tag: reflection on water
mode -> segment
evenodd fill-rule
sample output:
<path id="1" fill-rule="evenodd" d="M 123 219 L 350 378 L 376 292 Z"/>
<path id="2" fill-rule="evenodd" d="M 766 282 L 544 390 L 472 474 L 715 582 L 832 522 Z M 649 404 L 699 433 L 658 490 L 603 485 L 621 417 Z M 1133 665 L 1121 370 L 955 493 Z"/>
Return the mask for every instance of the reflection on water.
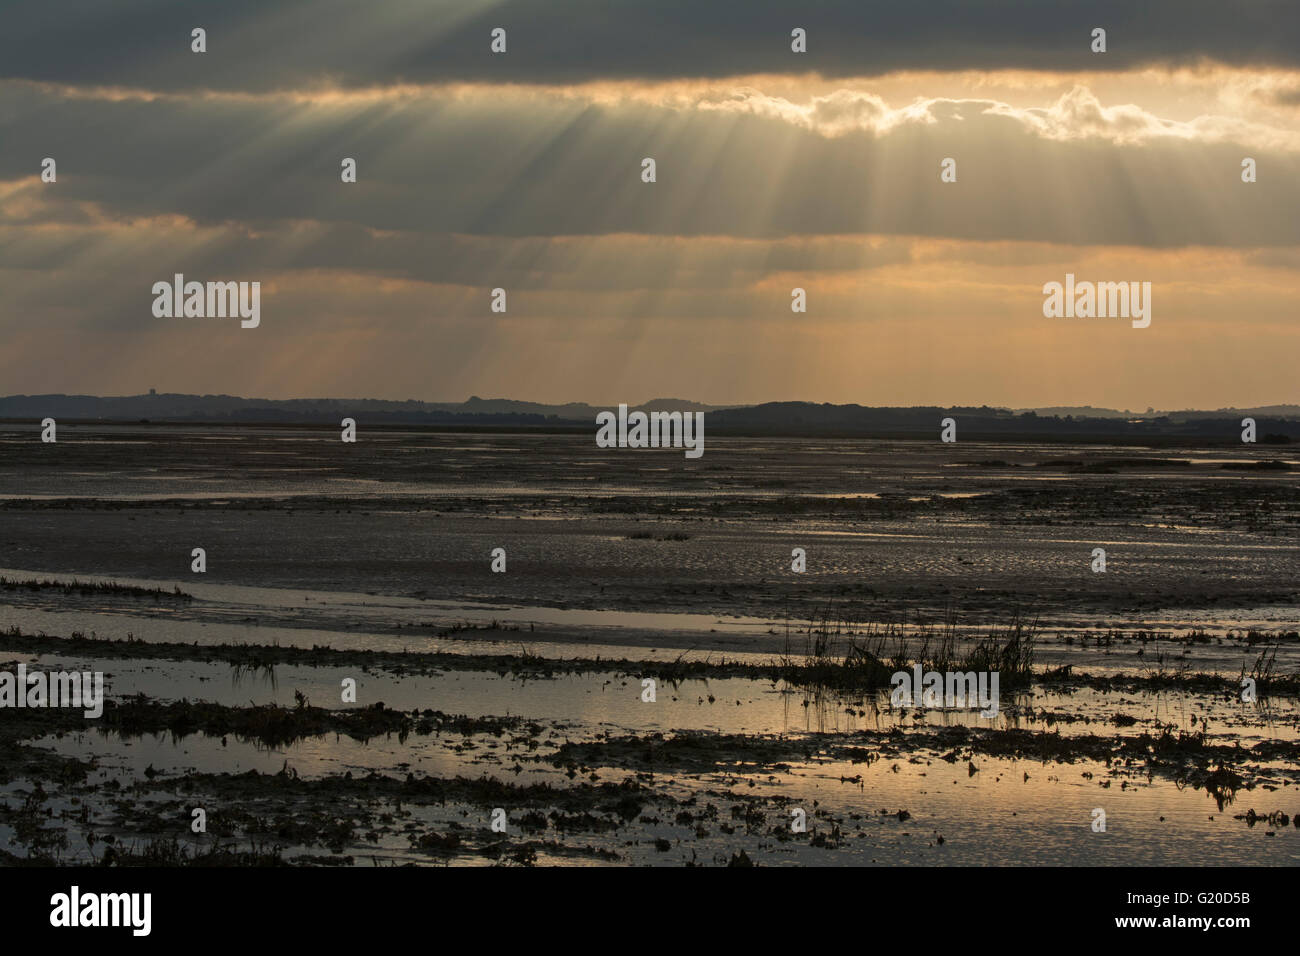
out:
<path id="1" fill-rule="evenodd" d="M 685 470 L 659 456 L 598 456 L 588 436 L 462 435 L 383 431 L 352 451 L 345 468 L 311 430 L 69 426 L 58 467 L 32 460 L 31 440 L 0 436 L 0 500 L 6 562 L 42 570 L 0 569 L 5 578 L 69 578 L 189 591 L 192 602 L 12 589 L 0 591 L 0 629 L 174 642 L 621 659 L 771 662 L 800 637 L 811 607 L 879 624 L 935 619 L 955 606 L 959 648 L 1027 605 L 1042 613 L 1034 664 L 1102 675 L 1181 669 L 1232 676 L 1250 670 L 1261 648 L 1240 633 L 1257 628 L 1285 673 L 1300 670 L 1295 589 L 1296 472 L 1223 469 L 1260 460 L 1248 451 L 1017 443 L 712 439 L 707 463 Z M 248 705 L 367 707 L 528 720 L 530 728 L 498 735 L 478 730 L 355 739 L 326 733 L 281 748 L 201 734 L 124 737 L 94 729 L 40 737 L 39 748 L 94 761 L 91 798 L 50 797 L 73 816 L 114 802 L 147 804 L 170 827 L 177 799 L 145 786 L 208 773 L 277 775 L 333 785 L 348 774 L 546 784 L 569 796 L 577 786 L 634 781 L 645 801 L 620 828 L 585 827 L 575 839 L 641 864 L 718 861 L 742 846 L 764 863 L 1149 864 L 1203 859 L 1207 842 L 1226 860 L 1282 864 L 1300 857 L 1296 827 L 1255 828 L 1234 817 L 1296 810 L 1294 768 L 1262 757 L 1261 744 L 1297 741 L 1300 716 L 1294 699 L 1247 705 L 1220 695 L 1045 687 L 1004 695 L 995 719 L 971 711 L 890 708 L 887 690 L 849 695 L 741 678 L 660 683 L 655 703 L 643 703 L 636 674 L 592 673 L 526 680 L 480 670 L 404 676 L 346 667 L 250 667 L 128 658 L 91 662 L 47 654 L 28 663 L 50 669 L 105 669 L 110 695 Z M 351 837 L 357 863 L 416 860 L 405 827 L 478 828 L 485 808 L 463 798 L 409 808 L 369 797 L 395 824 Z M 1209 786 L 1195 754 L 1176 772 L 1108 752 L 1169 732 L 1238 747 L 1258 786 L 1240 789 L 1230 773 Z M 270 812 L 276 785 L 225 779 L 222 803 Z M 659 765 L 646 754 L 693 736 L 708 760 Z M 822 842 L 788 840 L 789 807 L 804 807 Z M 498 544 L 510 553 L 510 574 L 489 574 L 486 555 Z M 188 574 L 190 548 L 209 548 L 209 574 Z M 1107 547 L 1111 573 L 1087 573 L 1092 547 Z M 732 742 L 790 745 L 768 761 Z M 26 799 L 27 780 L 0 786 L 7 808 Z M 789 573 L 792 547 L 808 549 L 806 574 Z M 556 758 L 563 746 L 587 746 L 576 767 Z M 1091 810 L 1106 807 L 1108 832 L 1091 832 Z M 573 863 L 573 856 L 542 848 L 540 862 Z M 340 700 L 343 680 L 357 681 L 356 705 Z M 1026 737 L 1049 741 L 1041 750 L 1011 746 Z M 975 736 L 995 742 L 985 751 L 962 744 Z"/>

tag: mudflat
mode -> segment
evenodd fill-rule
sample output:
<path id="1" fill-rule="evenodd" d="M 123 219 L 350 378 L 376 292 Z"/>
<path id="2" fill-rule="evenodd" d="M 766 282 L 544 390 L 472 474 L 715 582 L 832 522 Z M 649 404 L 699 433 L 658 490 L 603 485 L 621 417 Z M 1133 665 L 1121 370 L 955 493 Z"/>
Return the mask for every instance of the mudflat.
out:
<path id="1" fill-rule="evenodd" d="M 1300 854 L 1296 693 L 1300 670 L 1300 460 L 1292 447 L 712 437 L 700 460 L 673 449 L 598 449 L 591 434 L 365 429 L 351 445 L 330 428 L 60 424 L 58 444 L 43 444 L 18 425 L 0 431 L 0 667 L 107 671 L 107 704 L 98 720 L 64 710 L 0 713 L 4 798 L 0 849 L 14 861 L 387 863 L 781 863 L 1194 862 L 1209 839 L 1240 862 L 1287 863 Z M 937 670 L 1001 669 L 998 714 L 890 702 L 890 671 L 911 665 Z M 200 836 L 189 825 L 197 805 L 220 827 Z M 193 549 L 204 549 L 206 571 L 192 572 Z M 1246 677 L 1259 695 L 1241 700 Z"/>

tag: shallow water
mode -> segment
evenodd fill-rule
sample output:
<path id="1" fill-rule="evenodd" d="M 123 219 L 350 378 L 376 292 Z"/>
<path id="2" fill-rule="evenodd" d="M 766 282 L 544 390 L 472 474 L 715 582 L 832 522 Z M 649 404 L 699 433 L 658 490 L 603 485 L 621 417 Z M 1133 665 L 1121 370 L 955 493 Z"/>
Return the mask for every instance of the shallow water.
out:
<path id="1" fill-rule="evenodd" d="M 1038 623 L 1034 664 L 1105 676 L 1199 671 L 1235 678 L 1274 643 L 1281 672 L 1300 671 L 1300 461 L 1276 448 L 1115 446 L 711 438 L 707 458 L 691 463 L 676 453 L 612 456 L 577 435 L 372 432 L 345 448 L 332 430 L 66 425 L 54 450 L 13 429 L 0 434 L 0 576 L 184 589 L 194 599 L 0 588 L 0 629 L 172 642 L 619 659 L 769 662 L 804 647 L 812 618 L 843 621 L 833 652 L 882 624 L 951 624 L 960 648 L 1019 617 Z M 1234 819 L 1246 811 L 1300 813 L 1295 767 L 1253 758 L 1255 744 L 1298 740 L 1300 711 L 1293 697 L 1247 706 L 1219 694 L 1043 687 L 1004 696 L 998 717 L 940 709 L 891 709 L 887 692 L 841 696 L 742 678 L 659 683 L 656 703 L 644 703 L 636 674 L 591 673 L 525 680 L 482 669 L 408 677 L 341 667 L 232 668 L 227 665 L 130 658 L 96 661 L 7 653 L 42 669 L 103 669 L 112 696 L 292 707 L 298 691 L 315 706 L 342 708 L 340 681 L 358 681 L 357 705 L 537 721 L 540 732 L 382 736 L 363 742 L 331 734 L 271 748 L 229 737 L 153 735 L 129 739 L 93 728 L 36 738 L 34 748 L 96 762 L 84 791 L 49 784 L 48 806 L 130 839 L 147 835 L 126 808 L 158 806 L 166 834 L 179 797 L 166 787 L 196 773 L 291 775 L 326 782 L 348 773 L 549 784 L 565 790 L 596 782 L 638 782 L 645 805 L 634 820 L 562 831 L 554 821 L 528 837 L 564 844 L 537 849 L 539 863 L 608 863 L 584 848 L 612 851 L 631 864 L 723 863 L 740 848 L 764 864 L 1142 864 L 1220 860 L 1292 866 L 1300 856 L 1300 830 Z M 1244 748 L 1236 768 L 1257 784 L 1221 810 L 1211 795 L 1128 761 L 1011 759 L 930 749 L 945 729 L 966 727 L 1008 738 L 1022 731 L 1075 743 L 1184 732 Z M 347 844 L 356 862 L 484 863 L 473 853 L 446 857 L 412 846 L 411 827 L 463 832 L 483 843 L 487 807 L 459 798 L 438 804 L 384 807 L 393 821 Z M 790 759 L 756 767 L 722 745 L 705 770 L 637 769 L 659 734 L 797 742 Z M 222 799 L 266 813 L 295 810 L 270 786 L 244 796 L 203 796 L 219 814 Z M 832 848 L 789 835 L 789 809 L 806 809 L 810 830 Z M 590 766 L 555 765 L 565 743 L 591 745 Z M 5 807 L 15 808 L 35 782 L 19 778 L 0 788 Z M 1283 459 L 1292 470 L 1232 470 L 1225 467 Z M 208 550 L 207 574 L 189 572 L 191 548 Z M 508 573 L 489 571 L 492 548 L 507 549 Z M 1092 548 L 1107 549 L 1107 573 L 1091 573 Z M 839 758 L 847 742 L 876 756 L 856 762 Z M 790 571 L 793 548 L 807 549 L 807 571 Z M 1091 831 L 1092 809 L 1106 809 L 1107 832 Z M 288 852 L 326 853 L 287 837 Z M 0 845 L 11 845 L 14 829 L 0 821 Z M 1078 472 L 1066 459 L 1107 469 Z"/>
<path id="2" fill-rule="evenodd" d="M 757 829 L 736 828 L 731 834 L 709 825 L 705 834 L 661 816 L 614 833 L 582 833 L 575 843 L 613 849 L 627 862 L 667 864 L 727 855 L 743 848 L 762 863 L 1026 865 L 1057 863 L 1080 865 L 1158 865 L 1194 855 L 1211 839 L 1218 853 L 1235 854 L 1244 864 L 1291 865 L 1300 857 L 1300 835 L 1293 827 L 1247 826 L 1234 817 L 1246 808 L 1300 810 L 1300 792 L 1289 782 L 1273 793 L 1240 795 L 1237 808 L 1219 809 L 1207 794 L 1136 774 L 1120 774 L 1096 761 L 1081 759 L 1065 763 L 977 757 L 978 773 L 923 751 L 908 758 L 867 764 L 838 761 L 792 762 L 775 775 L 764 772 L 674 773 L 659 775 L 653 786 L 658 793 L 702 806 L 756 806 Z M 390 736 L 361 743 L 345 738 L 316 738 L 279 749 L 196 735 L 176 739 L 163 735 L 129 739 L 93 731 L 40 740 L 35 744 L 69 755 L 94 755 L 100 767 L 92 779 L 129 781 L 145 774 L 182 775 L 189 770 L 276 773 L 287 770 L 303 777 L 369 771 L 475 777 L 484 773 L 507 777 L 511 782 L 565 784 L 565 774 L 544 763 L 531 763 L 527 750 L 493 738 L 450 735 L 408 739 L 403 745 Z M 794 806 L 806 810 L 810 833 L 840 831 L 839 845 L 830 850 L 782 839 Z M 458 804 L 421 810 L 430 826 L 486 820 L 488 808 Z M 377 852 L 380 859 L 405 860 L 420 856 L 398 845 L 353 848 L 352 853 Z M 1093 809 L 1105 809 L 1107 832 L 1092 832 Z M 590 779 L 625 780 L 626 771 L 598 769 Z M 673 843 L 667 852 L 650 848 L 656 837 Z M 572 727 L 562 734 L 567 740 L 581 733 Z"/>

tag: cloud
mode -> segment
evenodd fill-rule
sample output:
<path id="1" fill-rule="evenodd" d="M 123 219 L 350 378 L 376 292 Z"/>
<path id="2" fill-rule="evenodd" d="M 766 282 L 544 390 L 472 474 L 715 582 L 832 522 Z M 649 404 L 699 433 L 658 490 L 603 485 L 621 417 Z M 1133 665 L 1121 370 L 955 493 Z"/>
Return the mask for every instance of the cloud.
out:
<path id="1" fill-rule="evenodd" d="M 934 2 L 926 4 L 665 0 L 548 3 L 474 0 L 343 1 L 20 0 L 6 5 L 0 53 L 0 378 L 19 391 L 203 390 L 277 395 L 351 393 L 456 398 L 472 392 L 580 400 L 677 393 L 709 401 L 763 401 L 778 389 L 826 401 L 1249 405 L 1294 387 L 1296 256 L 1300 243 L 1300 138 L 1292 121 L 1300 15 L 1295 4 Z M 1097 324 L 1043 324 L 1040 288 L 1065 274 L 1156 282 L 1157 314 L 1149 334 Z M 263 281 L 263 325 L 253 333 L 219 321 L 154 319 L 150 286 L 178 271 L 193 279 Z M 488 289 L 509 289 L 509 314 L 487 312 Z M 1087 42 L 1093 26 L 1107 28 L 1110 53 L 1092 55 Z M 508 28 L 509 53 L 488 52 L 488 29 Z M 789 29 L 809 30 L 809 54 L 789 52 Z M 208 54 L 189 53 L 190 28 L 208 29 Z M 790 313 L 790 288 L 807 288 L 810 312 Z M 1240 182 L 1242 156 L 1258 160 L 1259 182 Z M 340 182 L 341 158 L 357 159 L 359 182 Z M 44 156 L 58 159 L 58 182 L 38 180 Z M 940 182 L 939 161 L 956 159 L 957 182 Z M 640 181 L 644 157 L 657 160 L 657 183 Z"/>
<path id="2" fill-rule="evenodd" d="M 1296 86 L 1275 90 L 1271 100 L 1278 105 L 1289 107 L 1300 106 L 1300 86 Z"/>
<path id="3" fill-rule="evenodd" d="M 59 182 L 37 185 L 59 199 L 58 217 L 96 216 L 119 221 L 175 216 L 201 224 L 230 223 L 251 235 L 305 220 L 383 232 L 511 236 L 672 235 L 775 239 L 791 236 L 889 234 L 1164 246 L 1181 244 L 1282 245 L 1300 242 L 1300 221 L 1290 213 L 1300 199 L 1300 153 L 1282 149 L 1281 132 L 1218 116 L 1174 123 L 1130 106 L 1104 106 L 1087 89 L 1077 88 L 1044 107 L 1023 108 L 991 100 L 923 99 L 894 108 L 869 92 L 845 91 L 799 105 L 754 91 L 708 92 L 673 105 L 591 100 L 575 93 L 478 87 L 388 97 L 301 102 L 291 97 L 168 97 L 160 99 L 69 97 L 49 88 L 0 83 L 0 140 L 24 146 L 0 152 L 0 181 L 31 180 L 43 155 L 58 159 Z M 11 192 L 0 200 L 0 217 L 30 221 L 30 192 Z M 1257 158 L 1262 179 L 1249 187 L 1239 181 L 1241 157 Z M 944 156 L 958 160 L 958 182 L 940 184 L 937 165 Z M 641 160 L 650 155 L 658 163 L 658 183 L 640 182 Z M 340 160 L 357 159 L 359 182 L 340 183 Z"/>
<path id="4" fill-rule="evenodd" d="M 92 250 L 101 250 L 106 265 L 132 290 L 178 270 L 206 279 L 294 272 L 335 273 L 480 290 L 501 285 L 512 289 L 626 293 L 656 291 L 668 286 L 700 293 L 747 286 L 767 276 L 793 272 L 803 276 L 842 272 L 858 272 L 909 262 L 911 242 L 904 238 L 860 237 L 790 237 L 772 242 L 707 235 L 688 240 L 673 236 L 513 237 L 461 235 L 423 231 L 380 231 L 350 223 L 303 221 L 270 224 L 253 233 L 237 223 L 201 224 L 174 216 L 119 221 L 105 216 L 95 204 L 75 203 L 80 216 L 58 214 L 63 205 L 39 184 L 28 182 L 11 204 L 23 209 L 23 219 L 7 220 L 0 202 L 0 264 L 9 269 L 53 274 L 70 302 L 97 284 L 114 284 L 115 277 L 78 260 Z M 64 278 L 64 271 L 85 273 L 84 277 Z M 38 215 L 48 221 L 34 227 L 30 220 Z"/>
<path id="5" fill-rule="evenodd" d="M 289 397 L 349 394 L 396 398 L 460 399 L 472 393 L 615 403 L 623 396 L 678 394 L 716 402 L 764 401 L 779 396 L 873 404 L 980 403 L 1077 404 L 1117 395 L 1120 408 L 1153 403 L 1187 407 L 1293 401 L 1300 330 L 1294 322 L 1295 278 L 1250 264 L 1250 253 L 1220 249 L 1143 250 L 912 240 L 907 260 L 858 271 L 810 272 L 798 278 L 808 292 L 809 312 L 795 316 L 788 310 L 794 275 L 737 274 L 710 288 L 665 283 L 643 291 L 576 288 L 595 270 L 573 269 L 570 287 L 511 289 L 508 314 L 489 313 L 487 290 L 376 278 L 335 269 L 245 276 L 264 279 L 261 327 L 248 331 L 222 319 L 154 319 L 147 280 L 163 278 L 161 250 L 185 238 L 164 228 L 153 238 L 152 261 L 134 244 L 106 258 L 92 255 L 41 277 L 39 290 L 15 271 L 0 270 L 0 377 L 9 392 L 135 394 L 148 389 Z M 1044 320 L 1041 285 L 1068 272 L 1084 278 L 1153 281 L 1155 310 L 1152 327 L 1141 332 L 1111 320 Z M 609 250 L 599 266 L 621 259 L 631 264 L 648 244 L 668 244 L 641 236 L 549 241 L 542 262 L 564 259 L 563 246 Z M 684 263 L 726 254 L 716 239 L 677 240 Z M 742 244 L 741 261 L 767 243 Z M 867 237 L 887 250 L 893 238 Z M 493 239 L 507 253 L 514 243 Z"/>
<path id="6" fill-rule="evenodd" d="M 754 115 L 782 121 L 832 138 L 862 131 L 880 137 L 906 125 L 931 126 L 939 123 L 977 119 L 982 115 L 1007 117 L 1041 138 L 1057 141 L 1096 139 L 1120 145 L 1136 145 L 1164 138 L 1210 143 L 1247 142 L 1289 151 L 1300 151 L 1300 131 L 1232 116 L 1206 115 L 1187 121 L 1163 119 L 1133 104 L 1106 107 L 1090 89 L 1077 84 L 1047 108 L 1026 108 L 986 99 L 919 98 L 902 107 L 892 108 L 875 93 L 845 89 L 814 97 L 804 106 L 748 87 L 701 96 L 693 105 L 700 110 Z"/>
<path id="7" fill-rule="evenodd" d="M 156 90 L 273 90 L 329 85 L 356 87 L 399 83 L 482 82 L 564 83 L 611 78 L 721 77 L 760 73 L 815 71 L 827 77 L 872 76 L 900 70 L 1025 69 L 1068 71 L 1124 70 L 1149 65 L 1194 65 L 1205 61 L 1257 67 L 1300 65 L 1300 7 L 1288 0 L 1228 4 L 1218 0 L 1054 0 L 1037 4 L 1013 0 L 929 0 L 925 3 L 864 3 L 859 0 L 812 0 L 796 5 L 756 0 L 622 0 L 612 16 L 609 0 L 390 0 L 381 5 L 342 0 L 118 0 L 8 0 L 0 40 L 0 76 L 85 85 L 131 86 Z M 190 30 L 198 25 L 208 30 L 208 53 L 190 53 Z M 508 30 L 507 53 L 492 55 L 488 35 L 496 26 Z M 792 54 L 789 34 L 795 25 L 808 31 L 808 53 Z M 1108 30 L 1108 52 L 1091 53 L 1091 30 L 1099 26 Z"/>

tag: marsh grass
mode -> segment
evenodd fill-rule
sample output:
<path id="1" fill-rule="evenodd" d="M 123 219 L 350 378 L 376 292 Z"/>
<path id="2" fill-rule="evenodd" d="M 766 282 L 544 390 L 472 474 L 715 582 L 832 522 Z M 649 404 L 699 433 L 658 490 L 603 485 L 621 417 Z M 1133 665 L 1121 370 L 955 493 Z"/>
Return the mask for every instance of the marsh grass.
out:
<path id="1" fill-rule="evenodd" d="M 63 581 L 52 579 L 37 579 L 17 580 L 0 576 L 0 588 L 12 590 L 47 591 L 59 591 L 65 595 L 76 594 L 98 596 L 108 595 L 152 598 L 156 601 L 166 598 L 187 601 L 193 600 L 193 596 L 183 591 L 177 585 L 171 591 L 161 588 L 145 588 L 119 584 L 115 582 L 85 582 L 74 579 L 70 581 Z"/>
<path id="2" fill-rule="evenodd" d="M 103 867 L 224 867 L 285 866 L 290 864 L 281 856 L 282 848 L 277 845 L 264 845 L 254 840 L 248 848 L 214 843 L 205 847 L 192 847 L 171 836 L 123 845 L 109 845 L 96 861 L 96 865 Z"/>
<path id="3" fill-rule="evenodd" d="M 1238 683 L 1240 687 L 1248 677 L 1255 682 L 1256 691 L 1262 698 L 1270 693 L 1285 692 L 1295 692 L 1300 686 L 1300 673 L 1284 673 L 1278 668 L 1277 656 L 1280 644 L 1274 644 L 1260 650 L 1248 673 L 1243 665 Z"/>
<path id="4" fill-rule="evenodd" d="M 815 614 L 804 629 L 802 654 L 797 654 L 787 628 L 785 647 L 777 665 L 781 677 L 792 684 L 836 688 L 870 688 L 890 686 L 892 675 L 919 664 L 924 671 L 950 672 L 997 671 L 1001 687 L 1012 688 L 1026 686 L 1032 681 L 1037 622 L 1026 622 L 1017 612 L 1006 627 L 991 627 L 982 638 L 972 641 L 962 638 L 954 616 L 950 613 L 942 624 L 909 625 L 897 623 L 861 622 L 844 612 L 830 607 Z"/>

